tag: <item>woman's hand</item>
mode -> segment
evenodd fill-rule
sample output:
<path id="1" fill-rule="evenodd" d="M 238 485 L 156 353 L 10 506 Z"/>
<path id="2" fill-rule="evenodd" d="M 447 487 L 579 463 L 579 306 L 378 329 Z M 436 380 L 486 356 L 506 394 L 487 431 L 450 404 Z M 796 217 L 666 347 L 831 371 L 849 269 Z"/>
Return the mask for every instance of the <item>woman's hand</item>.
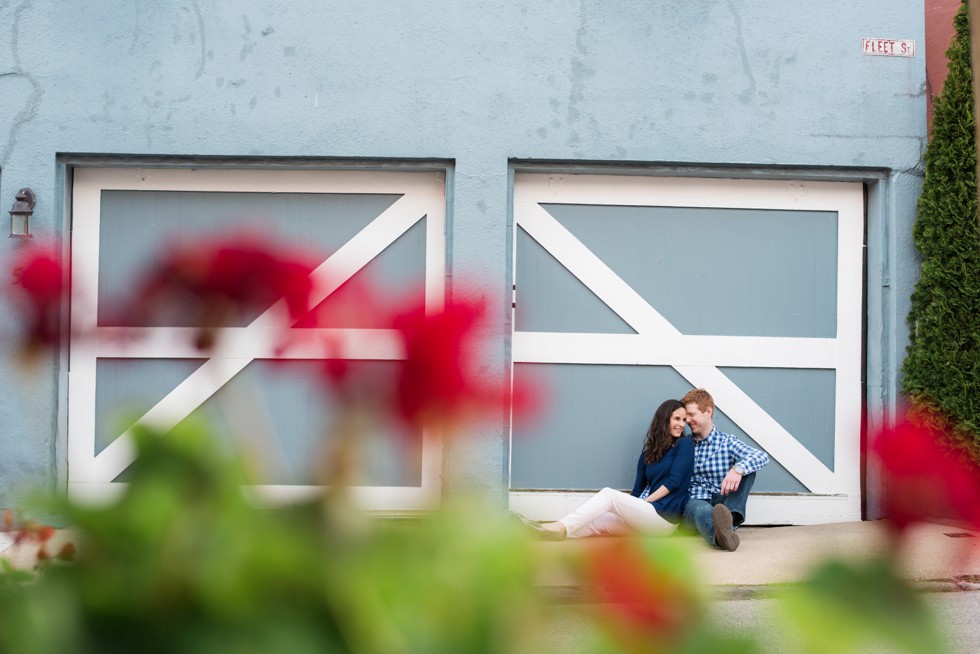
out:
<path id="1" fill-rule="evenodd" d="M 671 491 L 665 486 L 661 485 L 658 489 L 650 494 L 645 500 L 647 502 L 652 504 L 660 499 L 667 496 Z"/>

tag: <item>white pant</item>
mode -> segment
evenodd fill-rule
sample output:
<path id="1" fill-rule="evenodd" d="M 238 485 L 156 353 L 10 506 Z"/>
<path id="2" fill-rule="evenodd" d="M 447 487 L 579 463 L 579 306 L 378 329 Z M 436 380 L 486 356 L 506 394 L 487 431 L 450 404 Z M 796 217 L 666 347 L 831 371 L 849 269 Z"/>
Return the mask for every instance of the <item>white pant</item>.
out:
<path id="1" fill-rule="evenodd" d="M 646 534 L 665 534 L 673 532 L 677 527 L 659 515 L 650 503 L 622 492 L 607 487 L 594 495 L 575 511 L 559 520 L 564 525 L 568 537 L 577 538 L 600 535 L 618 535 L 626 533 L 631 529 Z"/>

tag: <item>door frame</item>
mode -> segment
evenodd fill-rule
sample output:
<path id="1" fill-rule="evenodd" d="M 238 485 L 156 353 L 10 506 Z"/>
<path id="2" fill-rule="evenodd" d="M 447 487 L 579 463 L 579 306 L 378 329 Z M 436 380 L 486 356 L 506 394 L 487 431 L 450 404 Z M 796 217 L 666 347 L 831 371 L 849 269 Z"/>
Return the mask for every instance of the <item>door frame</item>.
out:
<path id="1" fill-rule="evenodd" d="M 861 519 L 861 454 L 865 212 L 863 183 L 857 182 L 743 179 L 517 172 L 514 177 L 513 280 L 519 286 L 516 251 L 519 227 L 540 244 L 638 333 L 625 335 L 512 332 L 512 363 L 569 363 L 638 365 L 670 365 L 694 385 L 709 388 L 721 410 L 812 491 L 808 493 L 753 493 L 752 524 L 810 524 Z M 540 206 L 545 203 L 825 211 L 838 213 L 837 330 L 833 339 L 708 336 L 684 336 Z M 827 368 L 836 370 L 834 466 L 832 470 L 815 458 L 783 428 L 716 368 L 751 366 L 766 367 Z M 555 519 L 577 507 L 590 492 L 510 490 L 510 508 L 538 519 Z"/>
<path id="2" fill-rule="evenodd" d="M 313 306 L 333 292 L 418 221 L 425 217 L 425 303 L 427 313 L 443 308 L 445 294 L 447 186 L 445 171 L 314 170 L 310 169 L 102 167 L 74 166 L 70 197 L 72 302 L 70 312 L 72 333 L 88 335 L 70 339 L 67 384 L 67 493 L 75 500 L 101 502 L 115 497 L 126 484 L 112 481 L 132 460 L 134 452 L 128 430 L 95 456 L 95 371 L 97 358 L 206 358 L 190 344 L 182 328 L 128 328 L 125 345 L 117 337 L 117 328 L 97 326 L 100 202 L 102 190 L 371 194 L 397 194 L 401 197 L 331 255 L 312 274 L 325 282 L 317 285 L 322 295 L 312 301 Z M 212 353 L 207 362 L 139 419 L 164 430 L 176 424 L 255 358 L 319 358 L 315 349 L 298 347 L 281 354 L 276 337 L 262 324 L 274 316 L 275 306 L 247 327 L 223 329 L 226 345 Z M 364 509 L 384 512 L 419 511 L 435 506 L 441 493 L 442 441 L 432 428 L 423 429 L 421 485 L 406 487 L 353 487 L 352 494 Z M 391 330 L 325 329 L 325 335 L 343 344 L 351 359 L 395 360 L 403 356 Z M 304 485 L 262 485 L 246 489 L 260 502 L 286 502 L 313 496 L 323 488 Z"/>

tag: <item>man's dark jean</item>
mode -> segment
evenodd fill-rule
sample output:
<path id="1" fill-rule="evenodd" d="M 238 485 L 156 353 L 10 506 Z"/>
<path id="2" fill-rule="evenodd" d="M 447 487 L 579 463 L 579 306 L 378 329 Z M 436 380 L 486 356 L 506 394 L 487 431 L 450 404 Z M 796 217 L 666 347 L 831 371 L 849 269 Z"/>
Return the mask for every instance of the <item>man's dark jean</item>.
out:
<path id="1" fill-rule="evenodd" d="M 725 496 L 718 494 L 713 495 L 710 500 L 700 499 L 690 499 L 685 507 L 683 516 L 685 523 L 695 528 L 708 544 L 717 547 L 715 540 L 713 514 L 713 507 L 718 504 L 723 504 L 728 507 L 732 514 L 734 527 L 744 523 L 746 512 L 746 505 L 751 488 L 754 483 L 756 474 L 752 473 L 743 477 L 736 491 Z"/>

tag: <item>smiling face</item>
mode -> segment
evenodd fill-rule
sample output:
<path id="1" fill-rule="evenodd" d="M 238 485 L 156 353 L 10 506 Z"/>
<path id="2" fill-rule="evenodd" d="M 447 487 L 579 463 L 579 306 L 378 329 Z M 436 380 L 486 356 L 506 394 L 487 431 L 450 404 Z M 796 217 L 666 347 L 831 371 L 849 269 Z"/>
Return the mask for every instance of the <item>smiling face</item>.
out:
<path id="1" fill-rule="evenodd" d="M 677 438 L 683 435 L 686 423 L 687 411 L 683 408 L 677 408 L 671 415 L 669 421 L 669 432 L 672 437 Z"/>
<path id="2" fill-rule="evenodd" d="M 692 402 L 686 405 L 686 421 L 696 439 L 699 440 L 711 432 L 713 425 L 713 407 L 709 406 L 702 412 L 696 403 Z"/>

